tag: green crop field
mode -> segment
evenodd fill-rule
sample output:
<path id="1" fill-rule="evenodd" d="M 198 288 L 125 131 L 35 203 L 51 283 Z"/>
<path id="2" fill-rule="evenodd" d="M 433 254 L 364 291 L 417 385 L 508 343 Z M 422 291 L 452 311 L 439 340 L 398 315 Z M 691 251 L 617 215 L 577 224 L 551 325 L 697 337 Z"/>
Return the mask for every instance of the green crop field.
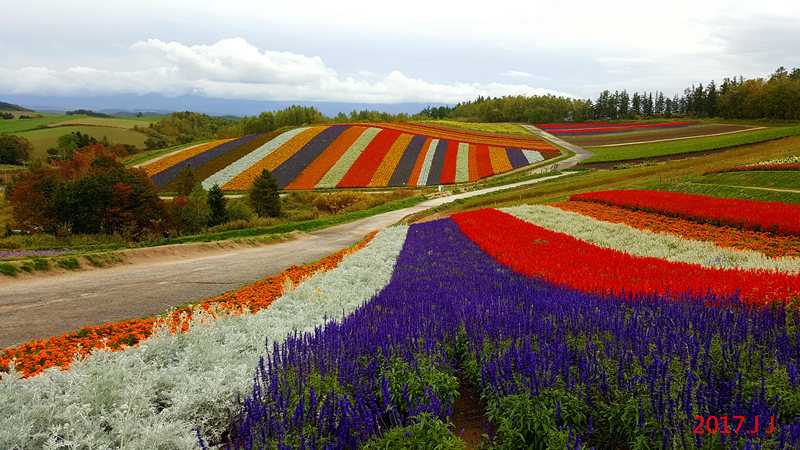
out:
<path id="1" fill-rule="evenodd" d="M 800 126 L 796 125 L 789 127 L 771 128 L 747 132 L 710 137 L 701 137 L 692 139 L 616 147 L 588 148 L 596 155 L 583 162 L 588 163 L 621 161 L 687 153 L 726 148 L 772 140 L 792 136 L 800 135 Z"/>
<path id="2" fill-rule="evenodd" d="M 86 125 L 112 127 L 128 129 L 131 129 L 135 126 L 146 127 L 151 123 L 157 122 L 164 117 L 155 116 L 136 118 L 104 118 L 84 116 L 68 116 L 70 119 L 58 123 L 57 126 L 76 125 Z"/>
<path id="3" fill-rule="evenodd" d="M 40 118 L 24 119 L 12 119 L 0 120 L 0 133 L 17 133 L 22 131 L 31 130 L 41 126 L 45 126 L 74 118 L 75 116 L 48 114 L 41 114 L 45 117 Z M 25 113 L 29 115 L 38 113 Z"/>
<path id="4" fill-rule="evenodd" d="M 139 148 L 143 148 L 146 137 L 144 134 L 132 130 L 120 128 L 99 126 L 90 126 L 76 125 L 78 126 L 53 127 L 49 128 L 26 131 L 14 134 L 27 138 L 32 142 L 34 149 L 33 156 L 46 157 L 46 150 L 57 146 L 58 137 L 76 131 L 87 134 L 100 140 L 104 135 L 112 142 L 117 143 L 134 145 Z"/>

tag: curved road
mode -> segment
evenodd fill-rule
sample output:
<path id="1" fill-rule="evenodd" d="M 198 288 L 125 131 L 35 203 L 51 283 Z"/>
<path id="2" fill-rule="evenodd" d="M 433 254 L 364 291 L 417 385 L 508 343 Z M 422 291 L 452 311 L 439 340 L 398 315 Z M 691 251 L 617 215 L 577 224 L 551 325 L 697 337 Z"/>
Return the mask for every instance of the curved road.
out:
<path id="1" fill-rule="evenodd" d="M 353 222 L 313 232 L 294 240 L 212 255 L 190 257 L 182 260 L 114 267 L 101 270 L 69 273 L 38 279 L 10 280 L 0 285 L 0 350 L 38 338 L 44 338 L 73 331 L 87 325 L 97 325 L 138 317 L 158 315 L 177 305 L 198 302 L 244 286 L 278 273 L 290 266 L 318 260 L 339 250 L 356 244 L 371 232 L 396 223 L 407 215 L 459 199 L 527 184 L 536 183 L 564 175 L 547 177 L 429 200 L 411 207 L 374 216 Z"/>

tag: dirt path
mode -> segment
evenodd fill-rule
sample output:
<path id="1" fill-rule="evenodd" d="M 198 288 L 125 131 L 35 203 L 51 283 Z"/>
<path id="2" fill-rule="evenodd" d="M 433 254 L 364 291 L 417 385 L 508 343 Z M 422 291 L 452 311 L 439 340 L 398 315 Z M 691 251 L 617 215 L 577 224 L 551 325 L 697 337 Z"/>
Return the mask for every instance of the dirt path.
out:
<path id="1" fill-rule="evenodd" d="M 530 125 L 522 125 L 523 127 L 545 139 L 572 151 L 576 154 L 570 158 L 557 163 L 552 166 L 555 170 L 561 170 L 573 167 L 580 162 L 593 156 L 593 153 L 577 145 L 569 143 L 545 131 Z"/>
<path id="2" fill-rule="evenodd" d="M 111 267 L 107 269 L 67 273 L 41 278 L 18 280 L 2 279 L 0 286 L 0 349 L 37 339 L 74 331 L 85 325 L 97 325 L 131 318 L 162 314 L 174 306 L 201 301 L 244 286 L 280 272 L 292 265 L 311 262 L 357 243 L 371 232 L 399 222 L 405 216 L 458 199 L 539 182 L 566 175 L 560 174 L 547 177 L 429 200 L 411 207 L 378 215 L 303 235 L 295 240 L 275 243 L 253 248 L 240 249 L 151 260 L 144 264 Z"/>
<path id="3" fill-rule="evenodd" d="M 724 132 L 701 135 L 668 138 L 644 141 L 622 143 L 586 146 L 592 148 L 615 147 L 663 142 L 690 139 L 710 137 L 757 130 L 764 129 L 767 127 L 752 127 L 746 129 Z"/>

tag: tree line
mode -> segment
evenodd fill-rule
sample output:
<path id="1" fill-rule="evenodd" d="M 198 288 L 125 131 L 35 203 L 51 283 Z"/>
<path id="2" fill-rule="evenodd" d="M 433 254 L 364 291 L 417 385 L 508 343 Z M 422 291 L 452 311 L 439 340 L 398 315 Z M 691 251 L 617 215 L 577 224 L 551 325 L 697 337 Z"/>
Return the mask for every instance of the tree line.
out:
<path id="1" fill-rule="evenodd" d="M 422 110 L 419 115 L 431 119 L 456 119 L 480 122 L 515 122 L 546 123 L 567 121 L 608 120 L 626 120 L 679 117 L 722 117 L 728 119 L 759 119 L 800 120 L 800 67 L 790 70 L 780 67 L 767 79 L 762 78 L 746 79 L 741 76 L 726 78 L 718 85 L 714 80 L 685 88 L 682 94 L 670 97 L 659 91 L 652 92 L 602 91 L 596 100 L 571 98 L 556 96 L 510 96 L 494 98 L 479 97 L 475 100 L 451 106 L 428 107 Z"/>

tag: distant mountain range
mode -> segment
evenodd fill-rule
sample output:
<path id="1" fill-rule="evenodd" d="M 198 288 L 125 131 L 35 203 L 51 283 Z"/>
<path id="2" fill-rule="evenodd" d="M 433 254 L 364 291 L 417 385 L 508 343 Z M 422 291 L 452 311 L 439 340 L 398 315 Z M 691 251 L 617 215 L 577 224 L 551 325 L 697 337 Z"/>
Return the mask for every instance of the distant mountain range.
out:
<path id="1" fill-rule="evenodd" d="M 319 111 L 328 116 L 334 116 L 341 112 L 348 113 L 354 110 L 375 110 L 394 114 L 401 113 L 414 114 L 428 106 L 442 106 L 436 103 L 417 103 L 383 104 L 296 101 L 262 101 L 217 99 L 194 96 L 184 96 L 169 98 L 157 95 L 121 95 L 98 97 L 59 97 L 24 95 L 3 95 L 4 100 L 24 105 L 31 110 L 48 113 L 63 113 L 71 110 L 86 109 L 122 117 L 133 116 L 140 112 L 144 115 L 163 115 L 178 111 L 192 111 L 214 115 L 251 116 L 266 111 L 272 111 L 285 108 L 292 105 L 315 106 Z M 0 109 L 7 104 L 0 101 Z"/>

